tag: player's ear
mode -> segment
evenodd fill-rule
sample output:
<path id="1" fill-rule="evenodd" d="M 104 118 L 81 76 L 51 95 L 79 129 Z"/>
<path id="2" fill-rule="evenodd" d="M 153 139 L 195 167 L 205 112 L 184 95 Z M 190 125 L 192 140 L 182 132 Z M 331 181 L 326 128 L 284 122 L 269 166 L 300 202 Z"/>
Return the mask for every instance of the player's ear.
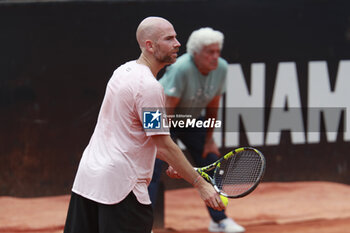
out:
<path id="1" fill-rule="evenodd" d="M 154 48 L 153 43 L 151 40 L 146 40 L 145 45 L 146 50 L 151 53 L 153 53 L 154 52 Z"/>

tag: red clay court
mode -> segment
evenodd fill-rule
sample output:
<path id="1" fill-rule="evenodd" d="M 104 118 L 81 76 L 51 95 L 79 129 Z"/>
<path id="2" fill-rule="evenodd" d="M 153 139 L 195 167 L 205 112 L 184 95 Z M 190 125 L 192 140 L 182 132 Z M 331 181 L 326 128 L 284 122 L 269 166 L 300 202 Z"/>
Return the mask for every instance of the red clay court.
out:
<path id="1" fill-rule="evenodd" d="M 350 186 L 338 183 L 322 182 L 299 182 L 277 183 L 262 183 L 252 194 L 240 199 L 230 199 L 227 211 L 228 215 L 246 228 L 246 232 L 254 233 L 345 233 L 350 232 Z M 62 233 L 69 200 L 69 195 L 61 196 L 37 198 L 24 198 L 0 197 L 0 233 L 14 233 L 18 232 L 25 233 Z M 165 229 L 155 229 L 155 233 L 177 232 L 182 233 L 192 233 L 207 232 L 209 217 L 207 211 L 196 190 L 191 188 L 165 191 Z"/>

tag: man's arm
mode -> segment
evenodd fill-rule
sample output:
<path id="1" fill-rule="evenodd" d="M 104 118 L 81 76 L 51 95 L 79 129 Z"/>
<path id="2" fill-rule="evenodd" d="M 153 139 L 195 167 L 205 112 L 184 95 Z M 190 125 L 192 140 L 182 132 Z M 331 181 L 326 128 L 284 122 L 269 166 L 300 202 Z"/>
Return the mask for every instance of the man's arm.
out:
<path id="1" fill-rule="evenodd" d="M 214 128 L 208 128 L 207 131 L 205 141 L 205 143 L 202 156 L 204 159 L 207 155 L 207 154 L 211 152 L 216 154 L 219 155 L 220 153 L 216 144 L 213 138 L 213 132 Z M 221 96 L 215 96 L 209 103 L 206 108 L 206 119 L 213 118 L 216 120 L 217 120 L 217 115 Z"/>
<path id="2" fill-rule="evenodd" d="M 155 135 L 151 137 L 157 147 L 157 157 L 163 160 L 169 164 L 182 178 L 194 186 L 198 190 L 201 197 L 209 207 L 219 210 L 226 209 L 222 202 L 218 193 L 214 190 L 213 186 L 204 180 L 193 168 L 182 152 L 180 148 L 175 144 L 169 135 Z"/>

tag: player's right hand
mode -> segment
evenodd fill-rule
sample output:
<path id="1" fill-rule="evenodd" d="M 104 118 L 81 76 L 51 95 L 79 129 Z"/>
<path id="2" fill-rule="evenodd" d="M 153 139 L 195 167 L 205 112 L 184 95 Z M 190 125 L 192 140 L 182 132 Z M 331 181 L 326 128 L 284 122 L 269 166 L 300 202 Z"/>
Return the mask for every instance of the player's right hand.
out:
<path id="1" fill-rule="evenodd" d="M 195 186 L 197 189 L 202 199 L 203 199 L 207 206 L 220 211 L 225 209 L 226 208 L 221 199 L 219 194 L 217 193 L 212 185 L 207 182 L 202 178 L 201 178 Z"/>

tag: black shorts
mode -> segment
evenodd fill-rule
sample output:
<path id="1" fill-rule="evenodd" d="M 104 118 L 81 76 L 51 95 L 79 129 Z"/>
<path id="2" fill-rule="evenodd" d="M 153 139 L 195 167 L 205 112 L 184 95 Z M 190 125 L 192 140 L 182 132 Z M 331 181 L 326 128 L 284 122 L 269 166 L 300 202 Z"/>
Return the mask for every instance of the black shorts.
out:
<path id="1" fill-rule="evenodd" d="M 153 222 L 153 211 L 151 205 L 144 205 L 138 202 L 133 192 L 131 192 L 122 202 L 112 205 L 101 204 L 83 197 L 77 194 L 72 193 L 67 216 L 64 233 L 151 233 Z"/>

